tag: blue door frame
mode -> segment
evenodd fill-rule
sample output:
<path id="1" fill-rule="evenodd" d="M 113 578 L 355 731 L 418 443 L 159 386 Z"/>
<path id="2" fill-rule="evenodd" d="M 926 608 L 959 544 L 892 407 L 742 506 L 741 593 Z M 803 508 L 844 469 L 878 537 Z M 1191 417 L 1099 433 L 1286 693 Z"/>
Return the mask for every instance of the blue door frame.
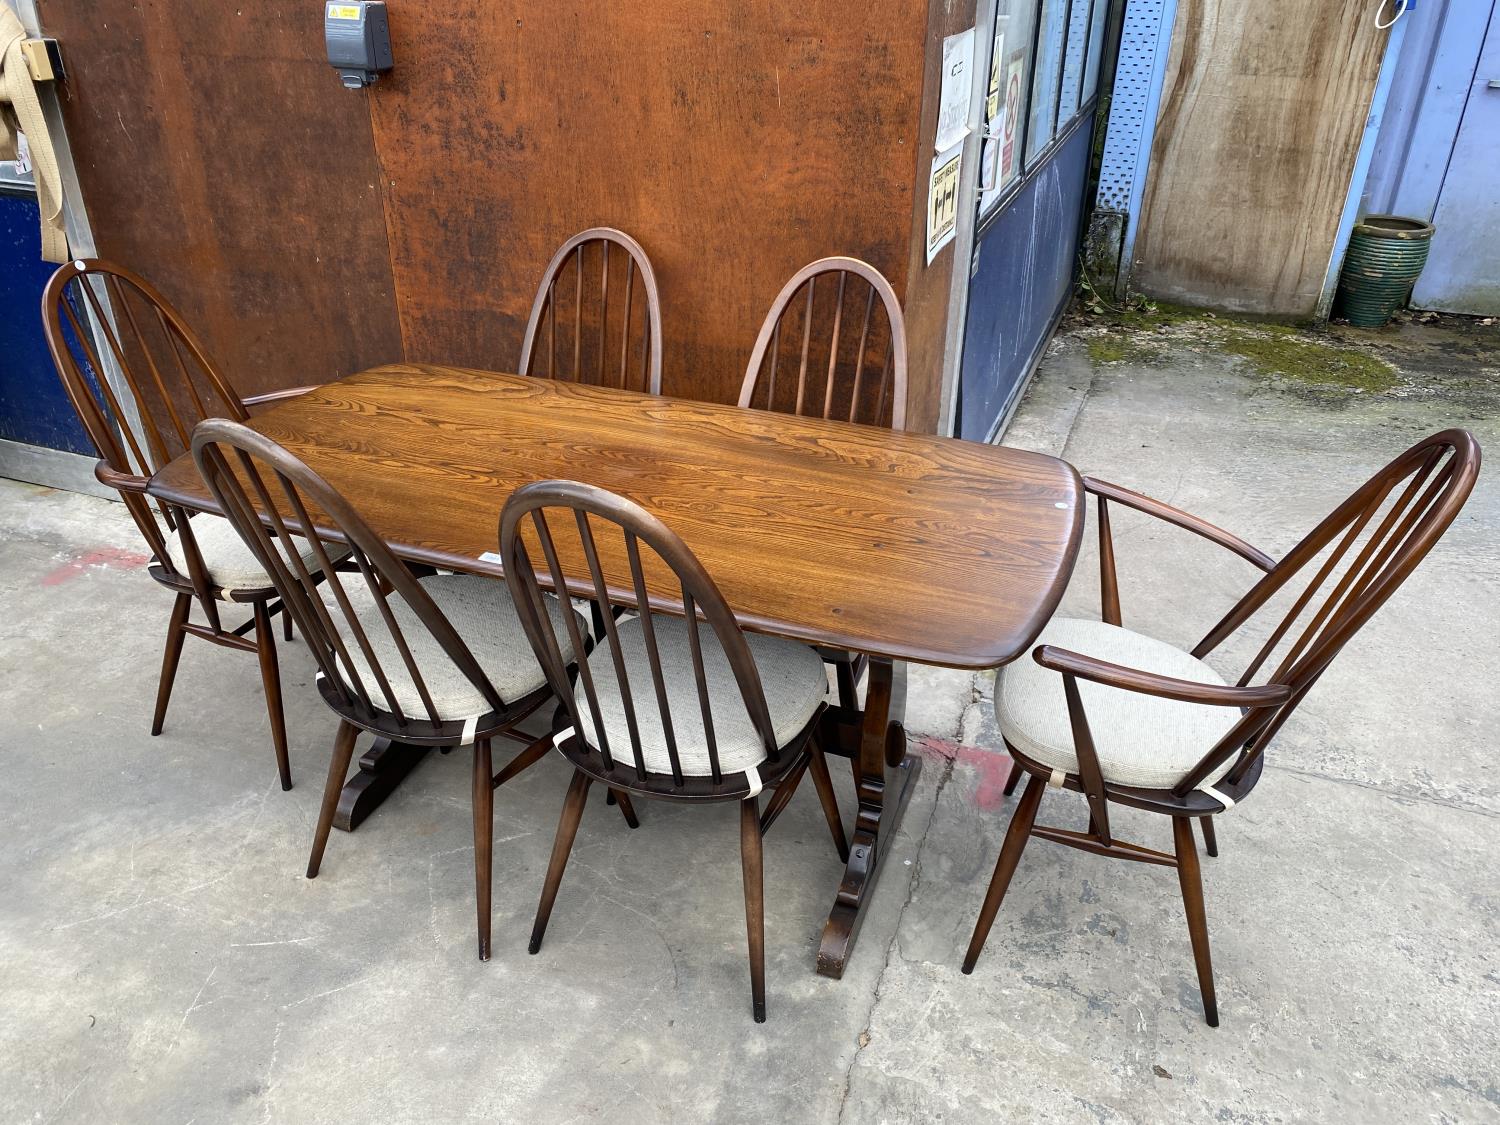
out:
<path id="1" fill-rule="evenodd" d="M 56 265 L 42 261 L 38 207 L 34 193 L 22 187 L 0 187 L 0 311 L 0 427 L 0 440 L 88 455 L 94 451 L 57 377 L 44 339 L 40 314 L 42 292 Z"/>
<path id="2" fill-rule="evenodd" d="M 1085 190 L 1090 176 L 1099 76 L 1109 61 L 1102 56 L 1107 31 L 1122 0 L 1033 0 L 1011 0 L 1000 5 L 1017 26 L 1030 30 L 1026 111 L 1017 147 L 1024 156 L 1023 170 L 979 222 L 973 250 L 953 434 L 970 441 L 994 441 L 1014 410 L 1070 298 L 1084 219 Z M 1005 51 L 1014 63 L 1016 45 L 1008 42 Z M 1015 17 L 1032 15 L 1030 26 Z"/>

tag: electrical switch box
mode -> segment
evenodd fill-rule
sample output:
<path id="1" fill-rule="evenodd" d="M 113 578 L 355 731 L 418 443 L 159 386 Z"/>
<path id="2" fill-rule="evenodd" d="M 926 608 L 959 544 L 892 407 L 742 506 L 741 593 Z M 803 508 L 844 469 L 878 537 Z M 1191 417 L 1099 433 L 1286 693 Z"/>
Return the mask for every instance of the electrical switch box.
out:
<path id="1" fill-rule="evenodd" d="M 393 62 L 385 0 L 355 0 L 348 2 L 329 0 L 325 5 L 325 37 L 329 63 L 338 70 L 343 87 L 357 89 L 371 85 L 384 72 L 393 68 Z"/>

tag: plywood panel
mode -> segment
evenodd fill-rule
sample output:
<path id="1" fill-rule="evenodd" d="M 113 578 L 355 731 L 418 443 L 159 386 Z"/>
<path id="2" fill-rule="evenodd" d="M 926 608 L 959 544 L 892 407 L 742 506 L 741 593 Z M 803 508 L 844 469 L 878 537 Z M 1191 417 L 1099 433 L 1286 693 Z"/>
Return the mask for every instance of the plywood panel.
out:
<path id="1" fill-rule="evenodd" d="M 320 381 L 403 357 L 366 99 L 342 90 L 323 56 L 320 3 L 275 0 L 239 5 L 177 0 L 95 0 L 89 3 L 42 0 L 42 25 L 61 40 L 70 77 L 61 89 L 65 119 L 99 253 L 148 275 L 182 308 L 242 393 Z"/>
<path id="2" fill-rule="evenodd" d="M 370 93 L 390 222 L 395 283 L 408 358 L 503 370 L 515 366 L 533 290 L 553 249 L 569 234 L 592 225 L 619 226 L 643 242 L 659 274 L 663 303 L 665 393 L 732 402 L 762 318 L 785 279 L 808 260 L 842 252 L 875 264 L 905 294 L 916 186 L 927 5 L 909 0 L 880 0 L 852 9 L 840 0 L 662 0 L 647 4 L 598 4 L 569 0 L 469 0 L 448 5 L 392 5 L 391 26 L 398 69 Z"/>
<path id="3" fill-rule="evenodd" d="M 1230 0 L 1180 0 L 1136 247 L 1132 283 L 1145 292 L 1167 299 L 1261 314 L 1312 317 L 1323 283 L 1387 36 L 1373 26 L 1373 5 L 1365 0 L 1315 0 L 1291 7 Z"/>

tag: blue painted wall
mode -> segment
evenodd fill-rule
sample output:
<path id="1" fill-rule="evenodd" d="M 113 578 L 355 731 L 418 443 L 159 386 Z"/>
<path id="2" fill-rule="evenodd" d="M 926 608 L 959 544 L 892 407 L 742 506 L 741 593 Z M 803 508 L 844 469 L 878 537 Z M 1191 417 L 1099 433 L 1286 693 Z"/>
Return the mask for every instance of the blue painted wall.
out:
<path id="1" fill-rule="evenodd" d="M 92 447 L 66 397 L 46 347 L 40 319 L 41 293 L 56 265 L 41 261 L 38 207 L 34 197 L 0 193 L 0 438 L 81 453 L 93 453 Z"/>
<path id="2" fill-rule="evenodd" d="M 968 440 L 986 441 L 1013 403 L 1071 294 L 1092 135 L 1092 117 L 1087 115 L 981 233 L 970 290 L 955 433 Z"/>

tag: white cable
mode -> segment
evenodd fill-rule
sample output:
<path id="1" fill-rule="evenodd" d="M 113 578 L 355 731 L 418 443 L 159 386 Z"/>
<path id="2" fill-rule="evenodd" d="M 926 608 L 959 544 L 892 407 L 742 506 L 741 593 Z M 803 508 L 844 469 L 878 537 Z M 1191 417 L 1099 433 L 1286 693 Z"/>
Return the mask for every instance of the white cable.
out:
<path id="1" fill-rule="evenodd" d="M 1407 12 L 1411 0 L 1397 0 L 1394 14 L 1389 22 L 1381 22 L 1381 14 L 1385 9 L 1389 0 L 1381 0 L 1376 9 L 1375 24 L 1378 30 L 1387 30 L 1394 26 Z"/>

